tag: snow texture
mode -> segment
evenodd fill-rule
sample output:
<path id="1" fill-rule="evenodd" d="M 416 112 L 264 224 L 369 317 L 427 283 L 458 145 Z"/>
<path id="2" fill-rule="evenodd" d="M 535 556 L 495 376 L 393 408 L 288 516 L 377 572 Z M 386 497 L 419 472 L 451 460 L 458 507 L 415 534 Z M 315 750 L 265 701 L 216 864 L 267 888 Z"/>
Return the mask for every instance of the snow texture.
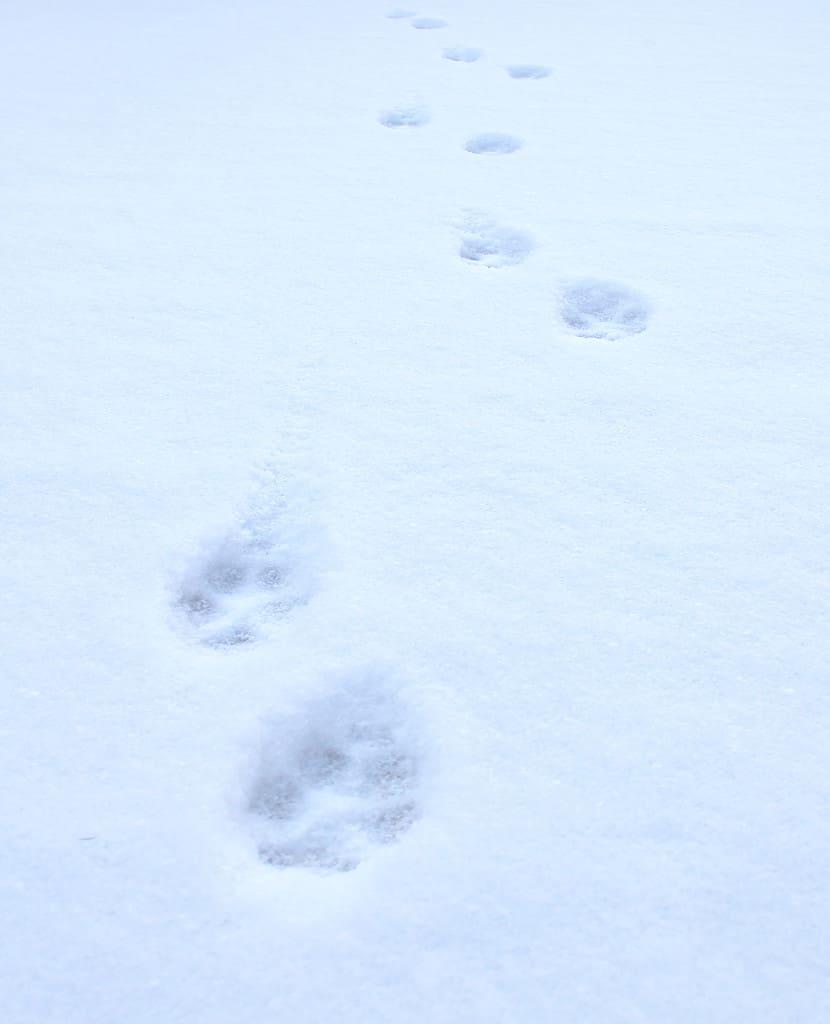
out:
<path id="1" fill-rule="evenodd" d="M 25 0 L 0 10 L 2 370 L 0 493 L 0 775 L 0 1023 L 24 1024 L 823 1024 L 830 1019 L 830 547 L 827 524 L 830 417 L 828 3 L 738 2 L 458 0 L 421 12 L 363 2 Z"/>

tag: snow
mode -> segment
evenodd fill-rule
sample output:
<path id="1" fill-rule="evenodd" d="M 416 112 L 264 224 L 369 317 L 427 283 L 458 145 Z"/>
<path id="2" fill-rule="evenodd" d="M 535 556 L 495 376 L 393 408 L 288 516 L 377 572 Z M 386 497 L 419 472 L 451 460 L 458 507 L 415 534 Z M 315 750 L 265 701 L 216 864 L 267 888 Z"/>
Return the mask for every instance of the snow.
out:
<path id="1" fill-rule="evenodd" d="M 367 4 L 29 2 L 2 11 L 3 235 L 2 569 L 2 1019 L 9 1024 L 356 1022 L 817 1023 L 830 1016 L 830 808 L 827 681 L 828 139 L 825 5 L 611 3 L 454 0 L 417 12 Z"/>

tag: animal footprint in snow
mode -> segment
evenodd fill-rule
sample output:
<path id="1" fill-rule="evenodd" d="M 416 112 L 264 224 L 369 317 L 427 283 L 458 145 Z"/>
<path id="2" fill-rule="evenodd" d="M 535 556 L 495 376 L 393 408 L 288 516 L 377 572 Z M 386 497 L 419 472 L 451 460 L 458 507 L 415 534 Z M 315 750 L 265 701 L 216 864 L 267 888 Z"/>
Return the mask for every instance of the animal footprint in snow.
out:
<path id="1" fill-rule="evenodd" d="M 266 622 L 283 617 L 294 607 L 307 601 L 312 590 L 309 532 L 307 527 L 290 523 L 285 504 L 275 498 L 267 499 L 260 496 L 237 525 L 212 544 L 206 546 L 181 577 L 175 589 L 174 606 L 177 618 L 185 633 L 203 645 L 217 648 L 241 645 L 256 640 Z"/>
<path id="2" fill-rule="evenodd" d="M 445 20 L 433 17 L 418 17 L 412 19 L 411 24 L 415 29 L 424 30 L 432 30 L 446 27 L 448 24 Z"/>
<path id="3" fill-rule="evenodd" d="M 506 71 L 511 78 L 518 79 L 540 79 L 548 77 L 551 73 L 551 68 L 540 65 L 522 64 L 520 65 L 511 65 L 506 67 Z"/>
<path id="4" fill-rule="evenodd" d="M 515 229 L 503 226 L 485 218 L 474 217 L 469 219 L 464 228 L 459 251 L 462 259 L 492 268 L 499 268 L 518 264 L 523 262 L 534 248 L 533 239 L 525 233 Z"/>
<path id="5" fill-rule="evenodd" d="M 418 816 L 419 755 L 411 724 L 397 695 L 384 677 L 364 671 L 340 681 L 329 693 L 292 715 L 270 723 L 248 793 L 247 812 L 261 860 L 278 868 L 301 867 L 322 871 L 346 871 L 355 868 L 375 847 L 392 843 L 409 829 Z"/>
<path id="6" fill-rule="evenodd" d="M 592 279 L 582 279 L 572 283 L 562 292 L 560 310 L 562 319 L 579 337 L 614 340 L 644 331 L 648 321 L 649 309 L 646 300 L 637 292 L 623 285 L 608 281 Z"/>
<path id="7" fill-rule="evenodd" d="M 470 63 L 478 61 L 482 55 L 482 51 L 475 47 L 457 45 L 443 49 L 443 54 L 444 58 L 451 61 L 456 62 Z"/>
<path id="8" fill-rule="evenodd" d="M 522 145 L 522 140 L 514 136 L 495 132 L 481 133 L 470 137 L 464 145 L 465 150 L 473 154 L 492 155 L 507 154 L 517 151 Z"/>
<path id="9" fill-rule="evenodd" d="M 417 106 L 399 106 L 382 112 L 379 117 L 380 124 L 390 128 L 423 126 L 429 122 L 429 115 L 427 109 Z"/>
<path id="10" fill-rule="evenodd" d="M 416 12 L 402 8 L 395 8 L 387 13 L 386 17 L 390 19 L 406 19 L 414 17 Z"/>

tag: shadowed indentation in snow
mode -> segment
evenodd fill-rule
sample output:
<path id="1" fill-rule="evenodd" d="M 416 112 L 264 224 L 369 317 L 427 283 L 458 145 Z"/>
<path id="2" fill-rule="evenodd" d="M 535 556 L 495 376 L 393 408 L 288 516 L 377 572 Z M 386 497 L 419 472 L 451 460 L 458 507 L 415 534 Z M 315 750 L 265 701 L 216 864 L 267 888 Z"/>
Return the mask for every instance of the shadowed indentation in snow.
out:
<path id="1" fill-rule="evenodd" d="M 504 226 L 483 217 L 474 217 L 469 220 L 465 226 L 459 250 L 460 258 L 491 268 L 499 268 L 518 264 L 523 262 L 534 248 L 533 240 L 528 234 L 512 228 Z"/>
<path id="2" fill-rule="evenodd" d="M 443 54 L 444 58 L 451 61 L 469 63 L 478 61 L 482 56 L 482 50 L 475 47 L 457 45 L 443 49 Z"/>
<path id="3" fill-rule="evenodd" d="M 448 23 L 443 19 L 432 17 L 417 17 L 412 20 L 411 24 L 414 28 L 422 30 L 429 30 L 438 29 L 446 27 Z"/>
<path id="4" fill-rule="evenodd" d="M 594 279 L 583 279 L 572 283 L 562 292 L 560 309 L 562 320 L 580 337 L 614 340 L 644 331 L 647 325 L 649 313 L 648 303 L 639 293 L 623 285 L 613 282 Z"/>
<path id="5" fill-rule="evenodd" d="M 523 64 L 507 66 L 506 71 L 511 78 L 518 79 L 540 79 L 548 77 L 551 73 L 551 68 L 540 65 Z"/>
<path id="6" fill-rule="evenodd" d="M 261 860 L 279 868 L 300 867 L 324 872 L 353 870 L 376 846 L 391 844 L 409 829 L 419 814 L 418 794 L 419 760 L 417 745 L 405 709 L 385 677 L 371 672 L 360 672 L 339 682 L 325 695 L 292 714 L 269 723 L 248 795 L 247 812 Z"/>
<path id="7" fill-rule="evenodd" d="M 177 621 L 184 633 L 202 645 L 215 648 L 229 648 L 247 644 L 257 639 L 266 623 L 286 616 L 296 606 L 307 602 L 313 589 L 310 565 L 310 531 L 305 524 L 292 523 L 285 502 L 275 493 L 272 482 L 263 489 L 238 522 L 221 537 L 209 544 L 205 544 L 174 586 L 173 603 Z"/>
<path id="8" fill-rule="evenodd" d="M 464 149 L 470 153 L 488 155 L 511 154 L 522 147 L 522 141 L 518 138 L 504 133 L 488 132 L 471 136 L 464 145 Z"/>
<path id="9" fill-rule="evenodd" d="M 429 122 L 429 113 L 424 107 L 417 106 L 399 106 L 382 112 L 379 117 L 379 123 L 390 128 L 423 126 Z"/>
<path id="10" fill-rule="evenodd" d="M 414 17 L 416 12 L 403 8 L 395 8 L 387 13 L 386 17 L 390 19 L 405 19 Z"/>

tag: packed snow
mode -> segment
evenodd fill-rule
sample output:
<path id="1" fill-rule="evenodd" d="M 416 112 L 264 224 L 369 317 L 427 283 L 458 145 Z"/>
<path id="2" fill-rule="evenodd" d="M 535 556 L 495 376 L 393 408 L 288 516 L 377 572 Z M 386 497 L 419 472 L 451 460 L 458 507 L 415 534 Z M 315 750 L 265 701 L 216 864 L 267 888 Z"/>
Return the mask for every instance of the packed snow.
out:
<path id="1" fill-rule="evenodd" d="M 828 227 L 828 6 L 809 0 L 788 4 L 448 0 L 425 9 L 265 0 L 116 3 L 30 1 L 0 11 L 3 392 L 2 427 L 2 943 L 0 1018 L 4 1024 L 368 1024 L 820 1024 L 830 1019 L 830 848 Z"/>

